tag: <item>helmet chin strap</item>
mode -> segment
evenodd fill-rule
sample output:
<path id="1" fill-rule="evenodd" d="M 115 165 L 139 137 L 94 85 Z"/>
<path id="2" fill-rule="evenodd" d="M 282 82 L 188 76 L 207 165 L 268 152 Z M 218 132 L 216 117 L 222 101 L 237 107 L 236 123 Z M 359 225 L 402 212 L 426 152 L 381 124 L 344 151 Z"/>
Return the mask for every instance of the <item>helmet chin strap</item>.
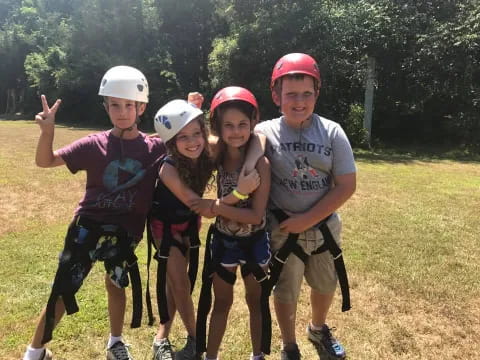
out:
<path id="1" fill-rule="evenodd" d="M 120 137 L 121 153 L 121 157 L 120 161 L 123 162 L 124 160 L 124 147 L 123 136 L 126 131 L 131 131 L 134 129 L 134 125 L 137 125 L 140 121 L 140 119 L 138 113 L 138 106 L 136 106 L 136 119 L 134 123 L 134 124 L 127 128 L 123 128 L 123 129 L 116 126 L 115 127 L 120 130 L 120 134 L 119 139 Z"/>

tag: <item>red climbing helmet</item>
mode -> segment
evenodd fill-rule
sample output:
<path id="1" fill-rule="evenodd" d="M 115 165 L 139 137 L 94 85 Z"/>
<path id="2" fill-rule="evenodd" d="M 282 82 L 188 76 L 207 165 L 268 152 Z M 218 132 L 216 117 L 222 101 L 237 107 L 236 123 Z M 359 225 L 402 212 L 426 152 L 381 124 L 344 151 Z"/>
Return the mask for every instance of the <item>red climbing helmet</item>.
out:
<path id="1" fill-rule="evenodd" d="M 276 80 L 283 76 L 291 74 L 303 74 L 308 75 L 312 77 L 317 80 L 320 85 L 320 73 L 319 68 L 315 59 L 308 55 L 303 53 L 290 53 L 280 58 L 276 63 L 273 69 L 271 80 L 271 89 L 273 89 Z"/>
<path id="2" fill-rule="evenodd" d="M 211 129 L 215 134 L 219 135 L 221 131 L 220 129 L 220 125 L 218 121 L 218 117 L 215 110 L 221 105 L 227 102 L 232 101 L 242 101 L 252 105 L 254 109 L 252 121 L 255 123 L 259 121 L 259 113 L 258 104 L 254 95 L 248 90 L 244 88 L 236 86 L 230 86 L 222 89 L 217 92 L 213 98 L 210 109 L 210 125 Z"/>
<path id="3" fill-rule="evenodd" d="M 248 90 L 244 88 L 236 86 L 230 86 L 222 89 L 217 92 L 213 98 L 210 109 L 210 117 L 213 116 L 215 109 L 220 105 L 225 102 L 235 100 L 244 101 L 251 104 L 256 110 L 258 113 L 258 105 L 255 96 Z"/>

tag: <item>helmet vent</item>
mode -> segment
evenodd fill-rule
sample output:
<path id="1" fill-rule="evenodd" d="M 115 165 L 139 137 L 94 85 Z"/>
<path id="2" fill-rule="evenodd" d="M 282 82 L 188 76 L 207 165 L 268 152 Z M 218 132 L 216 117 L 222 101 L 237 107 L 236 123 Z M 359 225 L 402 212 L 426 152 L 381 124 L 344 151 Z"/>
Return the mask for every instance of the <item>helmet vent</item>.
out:
<path id="1" fill-rule="evenodd" d="M 104 87 L 108 80 L 107 79 L 103 79 L 102 84 L 101 86 Z"/>
<path id="2" fill-rule="evenodd" d="M 144 86 L 140 84 L 137 84 L 137 89 L 141 92 L 143 92 Z"/>
<path id="3" fill-rule="evenodd" d="M 158 116 L 155 120 L 160 123 L 164 125 L 167 129 L 171 129 L 171 125 L 170 121 L 169 121 L 167 116 L 161 115 L 162 116 Z"/>

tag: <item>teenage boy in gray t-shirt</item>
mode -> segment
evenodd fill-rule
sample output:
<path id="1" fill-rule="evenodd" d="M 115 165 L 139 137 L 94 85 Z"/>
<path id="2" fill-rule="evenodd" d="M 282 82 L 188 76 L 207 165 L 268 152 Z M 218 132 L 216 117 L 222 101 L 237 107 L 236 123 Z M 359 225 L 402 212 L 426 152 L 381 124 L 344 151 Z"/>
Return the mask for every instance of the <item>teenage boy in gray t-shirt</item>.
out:
<path id="1" fill-rule="evenodd" d="M 309 257 L 306 263 L 291 253 L 284 265 L 274 291 L 274 303 L 283 343 L 282 360 L 300 359 L 300 352 L 296 342 L 295 329 L 296 307 L 302 281 L 304 276 L 311 289 L 312 318 L 307 329 L 309 340 L 335 358 L 345 358 L 343 346 L 334 338 L 325 322 L 336 288 L 337 276 L 332 255 L 327 251 L 314 254 L 324 243 L 322 233 L 316 225 L 328 217 L 327 226 L 335 241 L 340 244 L 341 221 L 335 211 L 351 197 L 356 188 L 356 168 L 351 147 L 345 133 L 339 124 L 321 117 L 313 113 L 320 87 L 320 75 L 317 62 L 307 54 L 292 53 L 284 56 L 276 64 L 273 70 L 271 84 L 272 98 L 283 114 L 280 118 L 262 122 L 254 130 L 267 138 L 266 154 L 271 163 L 272 178 L 269 206 L 271 210 L 279 209 L 290 216 L 285 220 L 279 220 L 271 215 L 272 249 L 277 251 L 286 241 L 289 233 L 299 235 L 297 243 Z"/>

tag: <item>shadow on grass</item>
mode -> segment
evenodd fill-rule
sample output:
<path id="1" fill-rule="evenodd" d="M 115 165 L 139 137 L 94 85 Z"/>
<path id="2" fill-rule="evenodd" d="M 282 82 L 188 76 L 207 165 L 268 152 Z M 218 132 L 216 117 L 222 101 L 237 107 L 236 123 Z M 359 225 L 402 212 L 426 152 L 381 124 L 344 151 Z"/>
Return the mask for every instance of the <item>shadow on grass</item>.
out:
<path id="1" fill-rule="evenodd" d="M 29 118 L 32 117 L 27 115 L 18 113 L 16 114 L 0 114 L 0 121 L 5 120 L 24 120 Z"/>
<path id="2" fill-rule="evenodd" d="M 379 163 L 379 162 L 407 164 L 417 161 L 428 162 L 436 162 L 446 160 L 456 161 L 466 163 L 480 163 L 480 153 L 476 153 L 466 149 L 447 149 L 435 147 L 397 147 L 393 148 L 386 148 L 369 150 L 355 149 L 354 152 L 356 160 L 369 163 Z"/>
<path id="3" fill-rule="evenodd" d="M 337 358 L 331 355 L 321 346 L 310 341 L 309 341 L 314 347 L 318 356 L 319 360 L 337 360 L 340 358 Z"/>

